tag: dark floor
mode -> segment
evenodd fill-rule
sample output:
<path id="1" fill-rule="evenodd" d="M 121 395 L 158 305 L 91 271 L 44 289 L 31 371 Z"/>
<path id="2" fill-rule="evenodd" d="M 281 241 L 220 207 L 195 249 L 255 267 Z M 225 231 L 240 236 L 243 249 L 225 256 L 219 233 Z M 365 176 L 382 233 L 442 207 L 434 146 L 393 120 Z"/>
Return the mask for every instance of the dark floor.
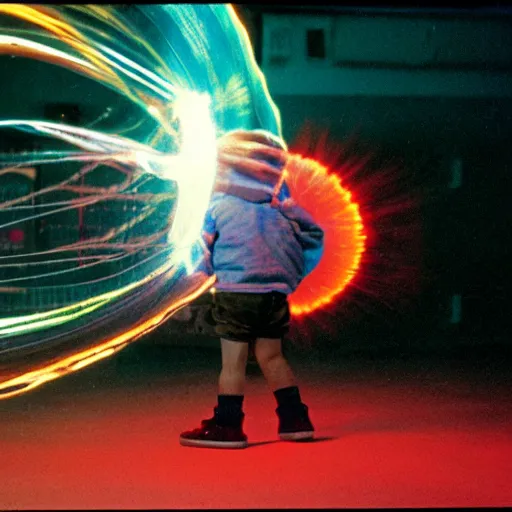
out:
<path id="1" fill-rule="evenodd" d="M 97 509 L 199 508 L 456 507 L 512 506 L 512 402 L 510 398 L 511 371 L 509 361 L 488 351 L 468 351 L 454 355 L 403 354 L 385 357 L 377 353 L 336 355 L 289 351 L 317 430 L 318 442 L 299 444 L 277 442 L 273 399 L 256 367 L 250 364 L 245 406 L 247 432 L 251 446 L 241 452 L 180 447 L 178 441 L 179 431 L 197 426 L 200 419 L 211 415 L 219 357 L 215 347 L 173 347 L 140 342 L 110 359 L 15 398 L 1 402 L 0 445 L 0 509 Z"/>

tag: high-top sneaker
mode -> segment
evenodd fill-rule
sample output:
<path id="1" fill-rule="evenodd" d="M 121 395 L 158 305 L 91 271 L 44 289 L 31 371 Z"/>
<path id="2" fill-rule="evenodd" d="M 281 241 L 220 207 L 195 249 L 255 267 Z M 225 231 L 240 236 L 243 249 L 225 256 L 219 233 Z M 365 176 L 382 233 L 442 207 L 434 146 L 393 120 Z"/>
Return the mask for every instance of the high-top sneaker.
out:
<path id="1" fill-rule="evenodd" d="M 240 423 L 227 426 L 218 424 L 218 420 L 215 414 L 212 418 L 202 421 L 200 427 L 190 431 L 183 432 L 180 437 L 180 444 L 184 446 L 218 448 L 226 448 L 235 449 L 246 448 L 248 445 L 247 437 L 242 428 L 244 417 L 243 412 L 239 422 Z"/>
<path id="2" fill-rule="evenodd" d="M 281 440 L 294 441 L 309 440 L 314 437 L 314 428 L 310 420 L 308 412 L 308 407 L 304 404 L 296 404 L 298 405 L 286 406 L 279 406 L 276 410 L 279 420 L 278 434 Z"/>

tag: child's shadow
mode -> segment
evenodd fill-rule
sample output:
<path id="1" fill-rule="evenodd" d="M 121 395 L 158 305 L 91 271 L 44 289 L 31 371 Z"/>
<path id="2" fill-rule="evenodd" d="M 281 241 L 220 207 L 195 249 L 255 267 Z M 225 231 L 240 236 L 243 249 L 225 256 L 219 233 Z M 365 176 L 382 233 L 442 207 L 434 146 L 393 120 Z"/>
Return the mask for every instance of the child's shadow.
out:
<path id="1" fill-rule="evenodd" d="M 268 441 L 264 441 L 256 442 L 249 443 L 249 448 L 272 444 L 277 443 L 283 443 L 306 444 L 311 444 L 316 443 L 336 440 L 338 437 L 330 436 L 323 436 L 321 437 L 316 437 L 312 439 L 299 440 L 295 441 L 282 441 L 277 439 Z"/>

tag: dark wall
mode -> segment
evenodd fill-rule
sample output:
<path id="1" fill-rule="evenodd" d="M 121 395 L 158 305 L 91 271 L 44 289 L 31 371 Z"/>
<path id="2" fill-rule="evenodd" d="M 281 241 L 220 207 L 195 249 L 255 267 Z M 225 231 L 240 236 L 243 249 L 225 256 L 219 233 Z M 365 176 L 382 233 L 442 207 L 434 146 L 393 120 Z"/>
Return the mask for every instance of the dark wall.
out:
<path id="1" fill-rule="evenodd" d="M 509 142 L 512 132 L 512 99 L 344 97 L 290 97 L 275 97 L 282 115 L 284 133 L 287 140 L 293 140 L 308 120 L 320 132 L 327 129 L 334 141 L 342 142 L 354 136 L 373 152 L 382 153 L 402 166 L 404 176 L 419 193 L 421 204 L 423 267 L 423 284 L 419 301 L 411 331 L 426 329 L 435 334 L 447 330 L 467 337 L 500 338 L 506 342 L 512 325 L 508 313 L 512 304 L 509 284 L 512 278 L 508 256 L 512 249 L 510 198 L 512 194 L 512 150 Z M 450 325 L 453 294 L 462 295 L 462 315 L 460 325 Z M 460 188 L 451 188 L 453 158 L 460 158 L 462 165 L 462 179 Z M 399 329 L 403 322 L 401 317 L 393 326 Z"/>
<path id="2" fill-rule="evenodd" d="M 405 149 L 409 146 L 420 146 L 432 148 L 428 151 L 442 152 L 458 148 L 470 148 L 477 144 L 505 144 L 512 133 L 512 98 L 480 99 L 426 97 L 369 97 L 317 96 L 313 97 L 295 96 L 274 96 L 282 115 L 284 136 L 290 140 L 303 125 L 304 120 L 311 120 L 328 129 L 337 136 L 344 137 L 352 134 L 356 131 L 366 138 L 373 140 L 378 144 Z"/>

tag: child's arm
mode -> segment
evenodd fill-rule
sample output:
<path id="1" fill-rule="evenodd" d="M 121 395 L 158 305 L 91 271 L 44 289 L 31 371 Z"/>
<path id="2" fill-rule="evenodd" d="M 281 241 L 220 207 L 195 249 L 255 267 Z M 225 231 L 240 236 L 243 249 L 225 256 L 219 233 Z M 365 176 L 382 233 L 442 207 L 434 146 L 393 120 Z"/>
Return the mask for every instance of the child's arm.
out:
<path id="1" fill-rule="evenodd" d="M 216 236 L 216 227 L 215 222 L 210 207 L 207 212 L 205 217 L 205 221 L 203 226 L 202 237 L 207 248 L 210 253 L 212 253 L 215 240 Z"/>
<path id="2" fill-rule="evenodd" d="M 216 235 L 215 222 L 212 216 L 210 209 L 208 209 L 205 218 L 202 231 L 198 241 L 194 245 L 192 250 L 193 252 L 192 261 L 197 263 L 196 271 L 201 272 L 210 276 L 214 274 L 212 262 L 212 253 Z"/>
<path id="3" fill-rule="evenodd" d="M 280 203 L 279 207 L 284 216 L 290 221 L 294 229 L 296 235 L 302 247 L 305 261 L 304 277 L 311 273 L 321 260 L 324 248 L 324 232 L 309 213 L 293 201 L 294 200 L 290 198 Z"/>

